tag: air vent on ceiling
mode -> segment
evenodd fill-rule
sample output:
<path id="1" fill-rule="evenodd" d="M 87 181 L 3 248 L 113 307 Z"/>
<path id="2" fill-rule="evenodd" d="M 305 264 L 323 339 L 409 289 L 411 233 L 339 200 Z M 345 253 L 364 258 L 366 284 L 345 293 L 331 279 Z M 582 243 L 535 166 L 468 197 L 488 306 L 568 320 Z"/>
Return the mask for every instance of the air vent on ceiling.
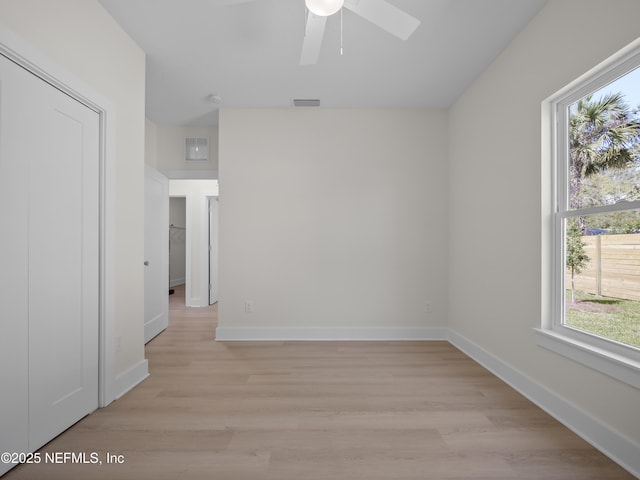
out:
<path id="1" fill-rule="evenodd" d="M 320 105 L 320 100 L 318 99 L 293 99 L 292 102 L 294 107 L 319 107 Z"/>

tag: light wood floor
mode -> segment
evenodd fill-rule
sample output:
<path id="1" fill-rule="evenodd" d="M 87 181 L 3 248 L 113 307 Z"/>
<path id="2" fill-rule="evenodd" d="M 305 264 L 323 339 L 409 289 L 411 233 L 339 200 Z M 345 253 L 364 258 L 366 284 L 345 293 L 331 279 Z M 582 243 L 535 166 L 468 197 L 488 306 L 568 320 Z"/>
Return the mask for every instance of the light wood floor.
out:
<path id="1" fill-rule="evenodd" d="M 81 465 L 20 465 L 2 480 L 74 480 L 199 479 L 232 480 L 329 479 L 333 480 L 544 479 L 629 479 L 633 477 L 446 342 L 332 342 L 214 343 L 216 308 L 191 309 L 184 307 L 183 289 L 171 297 L 170 327 L 145 348 L 152 376 L 121 399 L 92 414 L 45 446 L 40 452 L 98 452 L 103 462 L 106 452 L 123 455 L 125 464 Z"/>

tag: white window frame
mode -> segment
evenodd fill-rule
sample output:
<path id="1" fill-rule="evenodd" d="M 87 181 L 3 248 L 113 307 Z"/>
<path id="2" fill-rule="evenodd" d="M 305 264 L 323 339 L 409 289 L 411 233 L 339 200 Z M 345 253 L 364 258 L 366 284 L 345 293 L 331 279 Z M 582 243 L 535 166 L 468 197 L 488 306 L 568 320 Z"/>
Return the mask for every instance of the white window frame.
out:
<path id="1" fill-rule="evenodd" d="M 640 41 L 637 41 L 584 75 L 548 100 L 544 104 L 550 129 L 547 139 L 551 159 L 550 178 L 545 179 L 550 185 L 552 198 L 550 202 L 551 212 L 543 217 L 552 224 L 545 227 L 550 231 L 550 278 L 547 285 L 550 290 L 550 311 L 543 313 L 550 318 L 543 318 L 542 327 L 536 330 L 538 345 L 574 360 L 640 389 L 640 349 L 578 329 L 564 324 L 565 282 L 565 234 L 564 229 L 565 219 L 579 216 L 613 212 L 623 210 L 640 209 L 640 201 L 628 202 L 576 210 L 568 209 L 568 197 L 569 135 L 569 107 L 585 96 L 595 92 L 640 66 Z"/>

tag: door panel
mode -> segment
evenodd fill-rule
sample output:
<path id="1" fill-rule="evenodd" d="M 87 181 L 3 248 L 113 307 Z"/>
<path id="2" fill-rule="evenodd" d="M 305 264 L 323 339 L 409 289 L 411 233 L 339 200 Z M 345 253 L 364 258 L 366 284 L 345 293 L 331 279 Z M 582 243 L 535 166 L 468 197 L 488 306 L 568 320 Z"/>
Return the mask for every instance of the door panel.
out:
<path id="1" fill-rule="evenodd" d="M 169 197 L 168 178 L 153 168 L 146 166 L 145 177 L 145 307 L 144 332 L 145 330 L 145 344 L 168 327 L 169 256 Z"/>
<path id="2" fill-rule="evenodd" d="M 99 235 L 99 117 L 96 113 L 56 89 L 49 88 L 41 102 L 42 132 L 40 137 L 46 152 L 44 161 L 33 161 L 30 175 L 29 254 L 29 291 L 30 305 L 29 324 L 30 354 L 30 446 L 38 447 L 98 407 L 98 347 Z"/>
<path id="3" fill-rule="evenodd" d="M 218 302 L 219 291 L 218 280 L 219 233 L 219 204 L 218 197 L 209 197 L 209 277 L 210 281 L 209 294 L 209 304 L 212 305 Z"/>
<path id="4" fill-rule="evenodd" d="M 0 383 L 2 391 L 2 408 L 0 412 L 0 450 L 12 452 L 33 451 L 98 407 L 99 251 L 99 115 L 0 55 L 0 204 L 4 206 L 2 221 L 11 227 L 4 233 L 0 251 L 0 303 L 3 309 L 0 342 Z M 1 464 L 0 475 L 12 465 Z"/>
<path id="5" fill-rule="evenodd" d="M 0 56 L 0 203 L 2 207 L 2 240 L 0 244 L 0 294 L 2 332 L 0 336 L 0 387 L 1 391 L 0 426 L 0 452 L 20 452 L 28 450 L 28 395 L 28 350 L 25 346 L 28 338 L 28 283 L 28 245 L 25 239 L 28 233 L 28 212 L 29 204 L 24 197 L 24 192 L 28 191 L 28 163 L 23 145 L 10 139 L 20 138 L 21 126 L 29 117 L 28 111 L 21 109 L 19 97 L 13 93 L 21 87 L 20 78 L 16 76 L 17 66 Z M 7 471 L 11 465 L 0 463 L 0 475 Z"/>

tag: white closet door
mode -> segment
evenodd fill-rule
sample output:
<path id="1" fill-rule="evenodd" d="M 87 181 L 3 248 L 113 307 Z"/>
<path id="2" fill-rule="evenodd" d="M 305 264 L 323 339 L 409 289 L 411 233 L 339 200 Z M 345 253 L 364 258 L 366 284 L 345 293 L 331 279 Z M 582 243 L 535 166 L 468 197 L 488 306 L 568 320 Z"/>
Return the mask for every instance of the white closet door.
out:
<path id="1" fill-rule="evenodd" d="M 23 337 L 13 339 L 27 353 L 26 363 L 22 352 L 10 365 L 23 371 L 27 363 L 28 397 L 21 400 L 28 405 L 28 450 L 36 449 L 98 407 L 99 251 L 99 118 L 98 114 L 1 56 L 3 99 L 11 98 L 10 102 L 2 103 L 0 115 L 10 125 L 10 134 L 6 134 L 4 122 L 0 131 L 3 147 L 0 158 L 9 175 L 3 182 L 20 185 L 20 189 L 12 187 L 13 199 L 3 205 L 19 205 L 21 218 L 15 242 L 20 244 L 18 257 L 12 261 L 12 273 L 22 281 L 10 288 L 17 300 L 3 299 L 2 304 L 19 302 L 17 315 L 7 320 Z M 3 285 L 12 281 L 3 275 Z M 22 391 L 24 379 L 17 384 Z M 3 351 L 2 359 L 9 359 Z"/>
<path id="2" fill-rule="evenodd" d="M 2 208 L 0 235 L 0 410 L 0 452 L 22 452 L 28 450 L 28 311 L 29 307 L 28 290 L 28 217 L 29 203 L 25 193 L 28 189 L 28 164 L 25 144 L 13 140 L 22 137 L 22 125 L 28 121 L 29 112 L 21 109 L 20 99 L 15 94 L 21 87 L 20 80 L 15 74 L 17 67 L 0 55 L 0 204 Z M 0 476 L 12 466 L 0 462 Z"/>
<path id="3" fill-rule="evenodd" d="M 29 332 L 30 446 L 37 448 L 98 407 L 99 217 L 99 118 L 98 114 L 54 88 L 47 88 L 40 106 L 40 120 L 43 124 L 38 137 L 43 149 L 43 158 L 31 162 L 30 182 L 29 245 Z"/>

